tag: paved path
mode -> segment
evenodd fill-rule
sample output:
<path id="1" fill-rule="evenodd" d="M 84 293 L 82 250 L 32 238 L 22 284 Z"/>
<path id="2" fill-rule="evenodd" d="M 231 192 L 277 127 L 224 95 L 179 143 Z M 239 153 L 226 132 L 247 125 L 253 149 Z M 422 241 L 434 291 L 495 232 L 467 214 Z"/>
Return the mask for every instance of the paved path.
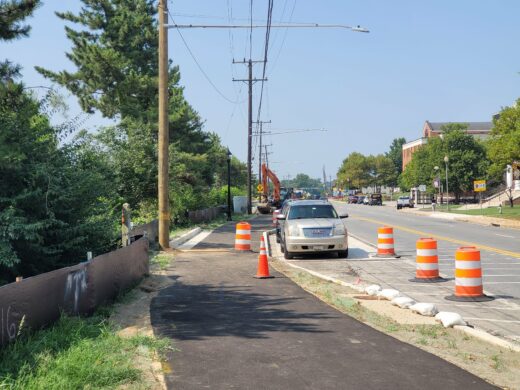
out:
<path id="1" fill-rule="evenodd" d="M 257 254 L 210 252 L 213 245 L 218 249 L 231 246 L 234 235 L 232 226 L 223 226 L 195 248 L 208 250 L 179 254 L 174 262 L 175 284 L 159 293 L 151 305 L 152 323 L 155 333 L 172 339 L 177 350 L 169 354 L 168 362 L 172 372 L 166 373 L 168 388 L 173 389 L 440 389 L 462 388 L 481 389 L 495 388 L 484 381 L 441 359 L 377 331 L 335 310 L 307 293 L 281 274 L 274 272 L 275 279 L 259 280 L 252 278 L 256 270 Z M 256 243 L 261 228 L 268 228 L 267 217 L 262 217 L 252 222 Z"/>

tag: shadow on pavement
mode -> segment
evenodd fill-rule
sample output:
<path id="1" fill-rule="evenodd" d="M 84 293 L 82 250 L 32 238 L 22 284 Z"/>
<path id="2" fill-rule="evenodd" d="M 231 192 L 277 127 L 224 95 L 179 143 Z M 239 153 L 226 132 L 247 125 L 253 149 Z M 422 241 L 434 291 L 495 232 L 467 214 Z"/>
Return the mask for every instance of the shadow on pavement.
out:
<path id="1" fill-rule="evenodd" d="M 163 290 L 152 300 L 150 309 L 152 325 L 156 334 L 183 340 L 194 340 L 217 336 L 234 336 L 246 338 L 268 338 L 267 332 L 300 332 L 323 333 L 323 330 L 318 330 L 319 319 L 334 318 L 338 317 L 322 313 L 305 313 L 289 310 L 282 307 L 302 298 L 285 297 L 252 293 L 252 286 L 218 286 L 205 284 L 197 285 L 185 285 L 178 281 L 174 285 Z"/>

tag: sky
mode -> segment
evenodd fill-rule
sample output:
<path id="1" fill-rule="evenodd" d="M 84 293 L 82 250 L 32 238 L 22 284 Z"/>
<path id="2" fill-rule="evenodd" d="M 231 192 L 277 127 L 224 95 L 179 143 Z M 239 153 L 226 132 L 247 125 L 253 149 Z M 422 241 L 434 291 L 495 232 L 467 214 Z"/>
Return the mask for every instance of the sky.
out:
<path id="1" fill-rule="evenodd" d="M 520 95 L 520 52 L 517 47 L 520 30 L 520 2 L 516 0 L 477 1 L 473 0 L 322 0 L 274 0 L 273 23 L 279 22 L 360 25 L 370 30 L 369 34 L 352 32 L 346 29 L 272 29 L 270 40 L 260 119 L 272 123 L 264 125 L 264 130 L 273 133 L 297 130 L 326 130 L 266 135 L 263 141 L 268 146 L 270 168 L 282 179 L 304 173 L 320 179 L 324 165 L 327 176 L 334 177 L 344 158 L 354 151 L 369 154 L 385 153 L 394 138 L 403 137 L 410 141 L 420 137 L 425 120 L 462 122 L 487 121 L 504 106 L 511 105 Z M 235 156 L 244 161 L 247 157 L 247 85 L 231 80 L 247 78 L 247 67 L 231 61 L 247 59 L 251 48 L 252 60 L 263 60 L 265 29 L 254 30 L 250 49 L 248 30 L 182 29 L 181 33 L 193 57 L 176 29 L 169 29 L 169 58 L 179 65 L 186 98 L 205 121 L 205 130 L 215 132 Z M 31 37 L 0 45 L 0 59 L 7 58 L 23 66 L 23 80 L 27 86 L 50 86 L 49 82 L 33 70 L 38 64 L 51 70 L 74 69 L 64 54 L 71 49 L 64 32 L 64 23 L 54 15 L 54 11 L 79 11 L 81 1 L 44 0 L 44 4 L 27 22 L 32 25 Z M 175 0 L 169 2 L 170 14 L 177 24 L 248 24 L 250 0 Z M 252 14 L 257 23 L 265 24 L 268 0 L 254 0 Z M 92 131 L 111 122 L 98 115 L 84 115 L 83 126 Z M 261 85 L 260 81 L 253 86 L 253 119 L 257 119 Z M 74 97 L 69 95 L 70 118 L 80 112 Z M 257 172 L 258 140 L 255 136 L 253 172 Z M 255 64 L 254 77 L 261 78 L 263 64 Z"/>

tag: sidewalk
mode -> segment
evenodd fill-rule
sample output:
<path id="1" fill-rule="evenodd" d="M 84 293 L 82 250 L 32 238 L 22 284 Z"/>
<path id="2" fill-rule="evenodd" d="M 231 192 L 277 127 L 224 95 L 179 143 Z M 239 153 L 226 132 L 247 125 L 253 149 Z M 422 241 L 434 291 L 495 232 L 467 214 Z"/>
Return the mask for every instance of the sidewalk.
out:
<path id="1" fill-rule="evenodd" d="M 155 334 L 172 339 L 176 351 L 170 353 L 165 364 L 167 386 L 172 389 L 231 389 L 442 389 L 470 387 L 476 389 L 494 388 L 490 384 L 435 356 L 383 334 L 337 311 L 303 290 L 282 274 L 273 271 L 274 279 L 259 280 L 252 277 L 256 273 L 257 253 L 238 253 L 233 251 L 234 224 L 228 224 L 216 230 L 190 252 L 178 253 L 173 265 L 175 283 L 159 292 L 151 304 L 151 316 Z M 256 249 L 261 230 L 270 229 L 270 216 L 262 216 L 250 221 Z"/>

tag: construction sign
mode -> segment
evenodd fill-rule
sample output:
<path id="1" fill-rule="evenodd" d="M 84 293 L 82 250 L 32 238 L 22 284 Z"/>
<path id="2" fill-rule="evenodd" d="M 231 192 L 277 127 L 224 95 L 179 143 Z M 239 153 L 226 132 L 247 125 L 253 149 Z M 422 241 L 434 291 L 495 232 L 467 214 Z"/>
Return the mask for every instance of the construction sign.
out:
<path id="1" fill-rule="evenodd" d="M 262 191 L 263 193 L 263 189 L 264 189 L 262 184 L 258 184 L 257 187 L 257 191 L 261 193 Z"/>
<path id="2" fill-rule="evenodd" d="M 474 183 L 474 191 L 477 192 L 482 192 L 486 191 L 486 181 L 484 180 L 475 180 Z"/>

